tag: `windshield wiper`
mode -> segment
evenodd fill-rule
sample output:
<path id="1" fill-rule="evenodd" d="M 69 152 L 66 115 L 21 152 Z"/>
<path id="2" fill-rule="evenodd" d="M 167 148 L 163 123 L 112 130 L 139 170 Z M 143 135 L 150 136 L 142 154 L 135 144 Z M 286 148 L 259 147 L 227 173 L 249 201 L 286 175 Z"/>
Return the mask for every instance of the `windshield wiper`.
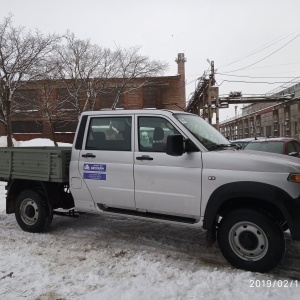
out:
<path id="1" fill-rule="evenodd" d="M 210 146 L 209 145 L 208 150 L 212 151 L 211 150 L 223 149 L 230 148 L 240 149 L 240 146 L 236 144 L 215 144 Z"/>

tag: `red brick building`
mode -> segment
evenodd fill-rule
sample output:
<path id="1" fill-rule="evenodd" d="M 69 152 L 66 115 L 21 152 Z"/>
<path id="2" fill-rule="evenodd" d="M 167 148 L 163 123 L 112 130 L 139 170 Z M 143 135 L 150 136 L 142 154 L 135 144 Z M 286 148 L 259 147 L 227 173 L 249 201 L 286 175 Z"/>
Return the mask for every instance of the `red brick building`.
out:
<path id="1" fill-rule="evenodd" d="M 179 110 L 184 109 L 186 105 L 185 96 L 185 67 L 184 69 L 185 58 L 183 53 L 179 53 L 176 61 L 178 65 L 178 75 L 174 76 L 152 77 L 145 84 L 143 79 L 139 78 L 132 80 L 125 90 L 120 96 L 117 108 L 122 109 L 134 109 L 153 108 Z M 16 92 L 13 103 L 21 105 L 12 108 L 12 128 L 14 140 L 27 140 L 35 138 L 48 138 L 52 139 L 52 130 L 45 106 L 45 92 L 43 88 L 44 81 L 28 83 Z M 58 142 L 72 142 L 78 121 L 78 112 L 69 100 L 60 106 L 60 108 L 52 115 L 55 137 Z M 111 108 L 116 96 L 112 88 L 122 79 L 114 79 L 106 83 L 105 89 L 97 97 L 93 106 L 93 110 L 107 109 Z M 53 106 L 68 94 L 65 84 L 59 81 L 51 81 L 51 91 L 48 87 L 48 103 Z M 79 98 L 80 102 L 79 106 L 81 111 L 90 109 L 88 107 L 84 107 L 86 91 L 82 91 Z M 0 123 L 0 136 L 6 134 L 4 125 Z"/>

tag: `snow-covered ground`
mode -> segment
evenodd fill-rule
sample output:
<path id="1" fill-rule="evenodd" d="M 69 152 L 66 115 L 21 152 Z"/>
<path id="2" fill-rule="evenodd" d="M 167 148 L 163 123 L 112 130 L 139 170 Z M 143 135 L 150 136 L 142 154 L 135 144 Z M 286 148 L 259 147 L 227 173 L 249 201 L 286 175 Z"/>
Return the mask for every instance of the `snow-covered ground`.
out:
<path id="1" fill-rule="evenodd" d="M 0 299 L 81 299 L 131 299 L 206 299 L 240 299 L 299 299 L 300 289 L 300 242 L 293 242 L 287 232 L 287 253 L 281 264 L 269 274 L 253 273 L 235 269 L 222 257 L 217 244 L 205 249 L 205 231 L 192 226 L 188 227 L 178 224 L 165 223 L 110 214 L 96 215 L 82 214 L 78 219 L 59 216 L 55 216 L 49 232 L 41 234 L 24 233 L 18 226 L 13 215 L 6 215 L 5 210 L 5 183 L 0 183 Z M 32 141 L 29 145 L 36 145 L 38 141 Z"/>

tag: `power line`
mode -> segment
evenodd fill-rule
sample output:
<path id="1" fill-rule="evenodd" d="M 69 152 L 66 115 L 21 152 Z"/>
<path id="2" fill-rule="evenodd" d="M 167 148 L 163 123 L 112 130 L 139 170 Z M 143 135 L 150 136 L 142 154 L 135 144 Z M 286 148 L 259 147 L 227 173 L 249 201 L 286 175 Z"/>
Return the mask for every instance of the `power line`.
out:
<path id="1" fill-rule="evenodd" d="M 297 77 L 296 77 L 293 79 L 287 82 L 286 82 L 282 85 L 276 88 L 271 90 L 264 95 L 269 94 L 277 92 L 275 91 L 278 90 L 280 89 L 281 90 L 289 87 L 287 86 L 283 86 L 286 84 L 294 85 L 295 83 L 299 83 L 299 80 L 300 76 L 299 76 Z M 298 79 L 298 81 L 297 82 L 293 81 L 295 80 Z"/>
<path id="2" fill-rule="evenodd" d="M 269 46 L 263 47 L 263 48 L 256 51 L 244 57 L 234 61 L 228 64 L 224 65 L 218 68 L 223 68 L 233 64 L 247 58 L 252 56 L 272 46 L 283 40 L 299 31 L 299 29 L 298 29 L 292 33 L 285 36 L 284 38 L 277 40 L 277 39 L 281 37 L 279 37 L 273 40 L 275 41 L 275 42 L 269 45 L 267 44 Z"/>
<path id="3" fill-rule="evenodd" d="M 291 65 L 300 64 L 300 62 L 292 62 L 290 63 L 280 64 L 272 65 L 264 66 L 253 68 L 251 68 L 252 70 L 266 68 L 276 67 L 280 66 Z"/>
<path id="4" fill-rule="evenodd" d="M 208 71 L 204 71 L 203 75 L 191 81 L 190 81 L 184 85 L 189 85 L 191 83 L 195 82 L 200 79 L 202 78 L 200 77 L 205 77 L 206 76 L 206 72 Z M 196 74 L 196 76 L 199 76 L 199 74 Z"/>
<path id="5" fill-rule="evenodd" d="M 225 76 L 237 77 L 252 78 L 276 78 L 274 79 L 281 78 L 292 79 L 296 77 L 292 77 L 290 76 L 291 77 L 278 76 L 280 77 L 276 76 L 278 77 L 270 76 L 272 77 L 264 76 L 253 76 L 241 75 L 237 75 L 222 73 L 218 73 L 218 72 L 214 74 L 217 74 Z"/>
<path id="6" fill-rule="evenodd" d="M 276 53 L 285 47 L 292 42 L 297 38 L 300 36 L 300 34 L 296 35 L 295 37 L 285 44 L 270 54 L 266 56 L 258 61 L 247 66 L 239 69 L 226 72 L 224 73 L 230 73 L 235 72 L 246 69 L 268 58 Z"/>
<path id="7" fill-rule="evenodd" d="M 220 86 L 225 82 L 231 82 L 253 84 L 286 84 L 290 82 L 275 82 L 259 81 L 252 81 L 236 80 L 227 80 L 225 79 L 219 84 L 216 85 Z M 297 82 L 292 82 L 295 83 L 299 83 Z"/>

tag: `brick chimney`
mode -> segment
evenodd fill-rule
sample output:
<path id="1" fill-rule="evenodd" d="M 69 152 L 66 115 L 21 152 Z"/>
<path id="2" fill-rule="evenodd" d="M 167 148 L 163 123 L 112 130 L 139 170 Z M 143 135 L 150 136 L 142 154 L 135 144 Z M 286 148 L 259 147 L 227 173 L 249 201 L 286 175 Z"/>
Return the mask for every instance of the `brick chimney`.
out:
<path id="1" fill-rule="evenodd" d="M 175 61 L 177 62 L 178 66 L 178 74 L 181 76 L 180 81 L 180 100 L 178 104 L 180 107 L 185 108 L 186 106 L 186 99 L 185 80 L 185 65 L 186 59 L 184 55 L 184 53 L 178 53 L 178 56 Z"/>

